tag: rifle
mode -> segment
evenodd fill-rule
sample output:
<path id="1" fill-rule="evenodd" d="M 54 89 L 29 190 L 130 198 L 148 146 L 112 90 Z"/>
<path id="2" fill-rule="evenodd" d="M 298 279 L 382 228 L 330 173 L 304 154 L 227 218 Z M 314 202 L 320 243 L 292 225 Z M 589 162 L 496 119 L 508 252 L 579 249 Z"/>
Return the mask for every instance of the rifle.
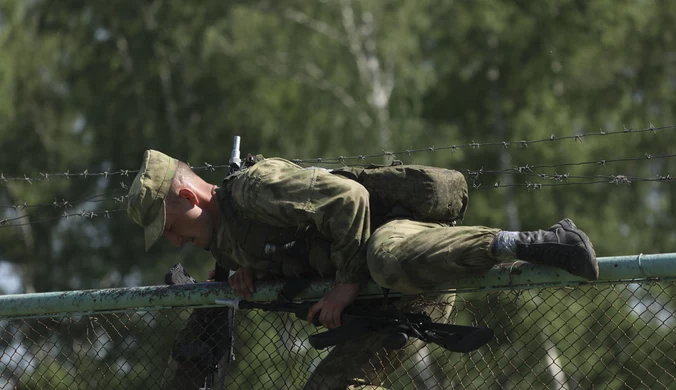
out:
<path id="1" fill-rule="evenodd" d="M 343 311 L 341 326 L 324 332 L 309 336 L 309 342 L 315 349 L 323 349 L 358 337 L 372 331 L 384 331 L 386 335 L 382 345 L 389 350 L 404 348 L 410 337 L 414 337 L 428 343 L 433 343 L 453 352 L 467 353 L 476 350 L 490 341 L 494 335 L 493 329 L 488 328 L 436 323 L 425 313 L 402 312 L 395 308 L 375 310 L 371 307 L 367 310 L 350 306 Z M 238 299 L 217 299 L 216 303 L 235 309 L 259 309 L 272 312 L 284 312 L 294 314 L 297 319 L 303 320 L 307 319 L 309 310 L 315 302 L 305 302 L 297 303 L 280 301 L 265 303 L 254 302 Z M 321 326 L 316 317 L 314 321 L 315 326 Z"/>
<path id="2" fill-rule="evenodd" d="M 221 365 L 221 360 L 225 360 L 225 365 L 234 361 L 233 343 L 234 319 L 234 310 L 228 308 L 220 309 L 194 309 L 191 315 L 198 325 L 200 335 L 198 340 L 175 340 L 171 353 L 174 360 L 179 361 L 191 360 L 198 366 L 206 365 L 206 373 L 203 379 L 204 386 L 202 390 L 212 390 L 214 385 L 215 373 L 221 371 L 220 384 L 222 388 L 225 370 Z M 191 277 L 181 264 L 177 263 L 165 274 L 165 283 L 169 285 L 190 284 L 196 283 L 195 279 Z M 222 279 L 222 274 L 215 279 Z M 221 271 L 217 268 L 217 274 Z"/>

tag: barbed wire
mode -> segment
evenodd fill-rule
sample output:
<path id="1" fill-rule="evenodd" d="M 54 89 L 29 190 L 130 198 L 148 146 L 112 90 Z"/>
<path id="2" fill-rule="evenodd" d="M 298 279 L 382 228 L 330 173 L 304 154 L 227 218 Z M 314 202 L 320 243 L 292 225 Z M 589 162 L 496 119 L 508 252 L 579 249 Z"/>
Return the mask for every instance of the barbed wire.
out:
<path id="1" fill-rule="evenodd" d="M 612 159 L 605 159 L 566 163 L 533 165 L 529 164 L 503 169 L 456 169 L 464 173 L 475 186 L 480 176 L 489 175 L 511 175 L 536 178 L 553 181 L 562 185 L 577 185 L 592 184 L 615 183 L 618 177 L 624 177 L 633 182 L 665 182 L 674 181 L 669 173 L 648 178 L 623 174 L 585 175 L 572 175 L 568 173 L 560 174 L 556 172 L 552 174 L 542 173 L 537 173 L 536 170 L 588 165 L 605 166 L 616 163 L 627 162 L 645 161 L 663 159 L 676 158 L 676 154 L 652 155 L 646 153 L 641 157 L 636 157 Z M 109 196 L 112 194 L 97 194 L 83 200 L 73 201 L 55 199 L 53 203 L 43 204 L 30 204 L 23 202 L 11 205 L 0 205 L 0 209 L 13 209 L 17 211 L 33 208 L 72 208 L 76 205 L 80 205 L 88 203 L 99 203 L 110 201 L 117 203 L 123 203 L 128 195 L 126 194 L 118 196 Z M 487 188 L 532 187 L 532 183 L 501 184 L 497 181 Z M 126 191 L 129 187 L 120 181 L 121 189 Z M 572 179 L 581 179 L 586 181 L 569 181 Z M 550 182 L 541 186 L 553 186 Z M 215 169 L 219 166 L 211 166 Z"/>
<path id="2" fill-rule="evenodd" d="M 623 130 L 615 131 L 605 131 L 602 129 L 598 132 L 574 134 L 576 135 L 558 137 L 553 134 L 548 138 L 532 140 L 506 141 L 478 143 L 473 141 L 468 143 L 438 147 L 432 146 L 426 148 L 399 150 L 401 151 L 385 151 L 376 154 L 349 156 L 343 156 L 324 158 L 300 159 L 294 159 L 290 161 L 300 164 L 314 163 L 329 164 L 338 164 L 347 165 L 347 161 L 354 160 L 361 162 L 371 158 L 388 157 L 396 158 L 399 155 L 406 155 L 410 156 L 415 153 L 445 150 L 455 151 L 461 149 L 477 149 L 488 146 L 497 146 L 503 148 L 508 148 L 514 144 L 521 148 L 526 148 L 530 145 L 547 142 L 555 142 L 569 140 L 580 142 L 585 138 L 599 136 L 623 135 L 648 132 L 654 134 L 662 130 L 676 130 L 676 125 L 672 125 L 656 127 L 650 122 L 649 127 L 641 129 L 631 129 L 624 126 Z"/>
<path id="3" fill-rule="evenodd" d="M 81 200 L 75 201 L 69 201 L 65 199 L 60 199 L 55 198 L 54 202 L 47 204 L 48 203 L 38 204 L 28 204 L 26 201 L 11 205 L 0 205 L 0 209 L 13 209 L 16 211 L 20 211 L 33 208 L 46 208 L 61 209 L 72 208 L 78 205 L 89 203 L 102 203 L 108 201 L 113 201 L 116 203 L 122 203 L 126 199 L 128 195 L 123 195 L 110 197 L 111 194 L 98 194 Z"/>
<path id="4" fill-rule="evenodd" d="M 604 159 L 578 162 L 574 162 L 554 164 L 530 165 L 527 164 L 523 166 L 516 166 L 512 168 L 500 170 L 496 170 L 493 172 L 498 172 L 507 173 L 517 171 L 520 173 L 523 171 L 531 171 L 535 169 L 546 168 L 557 168 L 573 166 L 594 165 L 605 166 L 608 164 L 623 162 L 630 162 L 665 159 L 676 157 L 676 154 L 655 155 L 651 155 L 648 153 L 644 153 L 643 157 L 620 158 L 614 159 Z"/>
<path id="5" fill-rule="evenodd" d="M 40 172 L 38 176 L 29 176 L 23 173 L 23 177 L 14 177 L 4 176 L 4 173 L 0 173 L 0 184 L 4 184 L 11 181 L 16 182 L 24 182 L 30 184 L 38 183 L 48 181 L 53 178 L 81 178 L 85 179 L 93 177 L 102 177 L 107 178 L 116 176 L 131 177 L 139 172 L 139 170 L 129 170 L 123 169 L 115 171 L 95 172 L 91 172 L 87 169 L 82 172 L 72 173 L 68 171 L 64 173 L 44 173 Z M 205 170 L 214 171 L 218 169 L 230 168 L 230 164 L 210 164 L 205 162 L 203 166 L 190 166 L 194 171 Z"/>
<path id="6" fill-rule="evenodd" d="M 523 175 L 530 173 L 537 175 L 543 175 L 534 173 L 536 169 L 551 168 L 559 168 L 575 166 L 592 165 L 605 166 L 616 163 L 625 162 L 630 162 L 676 158 L 676 154 L 652 155 L 645 153 L 643 157 L 622 158 L 612 159 L 605 159 L 575 162 L 571 162 L 555 164 L 547 164 L 535 165 L 527 164 L 520 166 L 514 166 L 513 168 L 497 169 L 477 169 L 461 168 L 453 169 L 470 174 L 477 172 L 486 173 L 502 174 Z M 580 178 L 605 177 L 610 175 L 598 175 L 596 176 L 577 176 Z M 351 167 L 368 167 L 369 163 L 362 165 L 355 165 Z"/>
<path id="7" fill-rule="evenodd" d="M 481 142 L 475 142 L 437 147 L 431 146 L 423 148 L 394 151 L 385 151 L 374 154 L 303 159 L 289 159 L 293 162 L 302 165 L 310 163 L 347 165 L 348 161 L 356 160 L 358 165 L 368 159 L 388 156 L 394 158 L 398 155 L 406 155 L 410 156 L 415 153 L 448 150 L 454 151 L 467 148 L 474 149 L 497 146 L 503 148 L 508 148 L 513 145 L 526 149 L 530 145 L 548 142 L 558 142 L 569 140 L 580 142 L 585 138 L 599 136 L 623 135 L 641 133 L 657 134 L 658 131 L 667 130 L 676 130 L 676 125 L 656 127 L 650 122 L 649 127 L 640 129 L 632 129 L 624 126 L 622 130 L 614 131 L 605 131 L 601 129 L 599 132 L 585 133 L 558 137 L 553 134 L 547 138 L 531 140 Z M 53 178 L 81 178 L 102 177 L 107 178 L 115 176 L 132 177 L 129 175 L 135 175 L 139 170 L 120 169 L 115 171 L 89 172 L 89 168 L 81 172 L 76 172 L 46 173 L 40 172 L 37 177 L 26 174 L 19 176 L 6 176 L 0 172 L 0 184 L 11 182 L 22 182 L 32 184 L 48 181 Z M 211 164 L 205 161 L 203 166 L 193 166 L 189 164 L 192 169 L 198 171 L 202 170 L 213 171 L 220 169 L 229 169 L 230 164 Z"/>
<path id="8" fill-rule="evenodd" d="M 580 175 L 558 174 L 549 175 L 543 174 L 518 172 L 519 175 L 536 177 L 542 180 L 552 180 L 548 183 L 527 181 L 523 183 L 502 184 L 498 181 L 486 186 L 478 181 L 483 174 L 491 174 L 506 173 L 502 170 L 489 171 L 485 170 L 466 170 L 469 188 L 473 190 L 481 190 L 514 187 L 525 188 L 529 191 L 541 190 L 547 187 L 553 187 L 579 185 L 596 185 L 600 184 L 621 185 L 629 185 L 635 182 L 646 182 L 667 183 L 676 182 L 676 178 L 669 174 L 652 177 L 642 177 L 627 175 Z M 0 219 L 0 227 L 16 227 L 53 221 L 62 218 L 78 217 L 90 219 L 101 215 L 109 219 L 112 212 L 127 211 L 123 209 L 96 211 L 84 211 L 68 214 L 65 210 L 62 215 L 57 217 L 23 223 L 15 223 L 19 220 L 34 218 L 34 214 L 24 215 L 13 218 Z M 12 206 L 20 210 L 32 207 L 73 208 L 73 204 L 64 200 L 57 204 L 25 205 Z M 86 202 L 102 202 L 106 200 L 112 200 L 118 203 L 123 203 L 128 196 L 121 196 L 96 200 L 91 200 Z M 584 181 L 569 181 L 572 179 L 589 179 Z"/>
<path id="9" fill-rule="evenodd" d="M 73 215 L 67 213 L 68 209 L 82 208 L 89 203 L 102 203 L 108 201 L 112 201 L 116 204 L 124 203 L 128 196 L 127 195 L 108 197 L 102 198 L 107 194 L 98 194 L 84 200 L 75 202 L 71 202 L 64 199 L 60 200 L 56 200 L 50 204 L 30 204 L 24 203 L 11 206 L 3 206 L 7 209 L 13 209 L 18 213 L 24 210 L 42 208 L 42 209 L 49 208 L 54 210 L 65 209 L 59 218 L 66 218 Z M 35 212 L 30 214 L 24 214 L 11 218 L 7 218 L 0 220 L 0 226 L 13 223 L 13 222 L 32 218 L 36 216 Z M 74 215 L 79 215 L 82 213 L 77 213 Z"/>
<path id="10" fill-rule="evenodd" d="M 653 182 L 664 183 L 676 181 L 670 174 L 645 177 L 622 174 L 587 175 L 572 175 L 568 173 L 537 173 L 542 169 L 559 169 L 568 167 L 589 165 L 606 166 L 614 163 L 644 161 L 675 158 L 676 154 L 653 155 L 645 153 L 640 157 L 636 157 L 534 165 L 527 164 L 504 169 L 457 169 L 467 175 L 468 183 L 473 190 L 481 190 L 514 187 L 523 187 L 529 191 L 560 186 L 609 184 L 618 185 L 628 185 L 634 182 Z M 26 202 L 9 205 L 1 205 L 0 209 L 13 209 L 17 212 L 29 209 L 48 208 L 64 210 L 62 215 L 42 220 L 32 220 L 36 214 L 27 214 L 0 220 L 0 227 L 16 227 L 76 217 L 91 219 L 100 215 L 109 219 L 111 213 L 126 210 L 124 209 L 93 211 L 87 211 L 83 206 L 89 203 L 100 203 L 111 201 L 117 204 L 123 203 L 128 195 L 114 196 L 107 194 L 97 194 L 75 202 L 56 198 L 53 203 L 30 204 Z M 478 148 L 484 146 L 500 146 L 506 148 L 514 144 L 527 148 L 529 144 L 566 140 L 582 141 L 584 137 L 650 132 L 655 133 L 660 130 L 675 130 L 676 124 L 657 128 L 651 124 L 648 128 L 634 130 L 625 128 L 621 131 L 591 133 L 560 137 L 551 136 L 547 139 L 478 143 L 474 142 L 435 148 L 414 149 L 397 152 L 384 152 L 379 154 L 350 156 L 341 156 L 333 158 L 300 159 L 290 160 L 300 164 L 309 163 L 337 163 L 345 165 L 348 160 L 362 160 L 405 153 L 409 156 L 413 153 L 440 150 L 456 150 L 462 148 Z M 108 177 L 117 176 L 129 177 L 136 174 L 139 170 L 122 170 L 90 173 L 86 170 L 80 173 L 42 173 L 37 177 L 6 177 L 0 173 L 0 184 L 10 181 L 22 181 L 31 184 L 35 182 L 47 181 L 54 177 L 71 178 Z M 482 185 L 481 180 L 486 175 L 506 175 L 514 175 L 536 179 L 518 183 L 501 184 L 500 180 L 494 181 L 489 185 Z M 210 164 L 205 162 L 203 166 L 190 166 L 194 171 L 205 170 L 230 169 L 230 164 Z M 82 211 L 69 214 L 66 210 L 83 207 Z M 128 190 L 128 184 L 120 182 L 121 189 Z M 26 219 L 30 222 L 18 222 Z"/>
<path id="11" fill-rule="evenodd" d="M 676 182 L 676 179 L 669 174 L 665 175 L 657 175 L 653 178 L 636 177 L 624 175 L 610 175 L 604 176 L 600 175 L 592 176 L 573 176 L 567 175 L 534 175 L 543 179 L 555 181 L 552 183 L 538 183 L 527 181 L 523 183 L 502 184 L 498 181 L 487 187 L 481 187 L 483 183 L 479 183 L 475 177 L 470 177 L 471 188 L 477 190 L 491 188 L 525 187 L 529 190 L 540 190 L 544 187 L 555 187 L 560 186 L 583 185 L 609 184 L 620 185 L 628 185 L 634 182 L 657 182 L 661 183 Z M 578 181 L 568 181 L 572 178 L 584 178 L 591 179 L 598 178 L 598 180 Z"/>
<path id="12" fill-rule="evenodd" d="M 625 177 L 632 181 L 655 181 L 662 182 L 674 180 L 669 173 L 662 175 L 657 174 L 652 178 L 641 177 L 622 174 L 588 175 L 571 175 L 570 173 L 560 174 L 555 172 L 554 174 L 540 173 L 534 172 L 538 169 L 549 168 L 558 168 L 574 166 L 591 165 L 605 166 L 612 163 L 644 161 L 661 159 L 674 158 L 676 154 L 670 154 L 653 156 L 646 153 L 643 157 L 637 158 L 604 159 L 600 160 L 554 164 L 532 165 L 527 164 L 522 166 L 516 166 L 512 168 L 487 170 L 483 169 L 460 169 L 459 171 L 463 172 L 471 179 L 475 181 L 481 176 L 485 174 L 505 174 L 535 177 L 546 180 L 552 180 L 556 182 L 566 182 L 570 179 L 589 179 L 587 180 L 602 179 L 590 182 L 569 182 L 564 185 L 581 184 L 596 184 L 609 182 L 614 183 L 617 177 Z M 514 185 L 503 185 L 502 187 L 520 186 L 516 184 Z M 495 187 L 500 187 L 499 183 L 496 183 Z"/>
<path id="13" fill-rule="evenodd" d="M 115 176 L 123 176 L 127 177 L 136 174 L 140 170 L 125 170 L 123 169 L 111 172 L 107 171 L 103 172 L 90 172 L 87 168 L 84 172 L 71 173 L 70 170 L 63 173 L 44 173 L 40 172 L 38 176 L 29 176 L 23 173 L 23 177 L 6 177 L 4 173 L 0 173 L 0 185 L 12 181 L 17 182 L 24 182 L 32 185 L 32 184 L 40 182 L 48 181 L 52 178 L 66 178 L 68 179 L 78 177 L 86 179 L 92 177 L 102 177 L 107 178 Z"/>
<path id="14" fill-rule="evenodd" d="M 17 220 L 28 218 L 30 216 L 24 216 L 12 219 L 4 219 L 0 220 L 0 228 L 19 227 L 55 221 L 61 219 L 77 218 L 84 219 L 105 218 L 110 219 L 112 214 L 122 211 L 126 211 L 126 207 L 121 209 L 88 211 L 84 210 L 74 213 L 69 214 L 64 211 L 62 215 L 60 216 L 42 219 L 28 222 L 16 223 Z"/>

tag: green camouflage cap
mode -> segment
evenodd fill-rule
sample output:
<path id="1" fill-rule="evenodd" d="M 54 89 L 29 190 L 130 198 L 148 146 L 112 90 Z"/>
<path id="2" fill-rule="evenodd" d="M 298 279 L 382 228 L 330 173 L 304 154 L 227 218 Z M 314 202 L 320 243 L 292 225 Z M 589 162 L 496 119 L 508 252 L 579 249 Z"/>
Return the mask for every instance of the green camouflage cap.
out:
<path id="1" fill-rule="evenodd" d="M 147 150 L 144 154 L 141 167 L 129 190 L 127 212 L 130 218 L 139 225 L 143 227 L 145 232 L 145 242 L 146 252 L 163 235 L 166 219 L 166 208 L 165 199 L 170 189 L 179 161 L 156 150 Z"/>

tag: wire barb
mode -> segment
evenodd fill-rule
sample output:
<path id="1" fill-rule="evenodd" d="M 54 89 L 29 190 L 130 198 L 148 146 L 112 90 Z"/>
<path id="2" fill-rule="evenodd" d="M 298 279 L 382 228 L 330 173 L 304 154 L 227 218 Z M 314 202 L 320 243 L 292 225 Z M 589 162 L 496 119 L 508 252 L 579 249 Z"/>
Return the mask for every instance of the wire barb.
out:
<path id="1" fill-rule="evenodd" d="M 617 184 L 615 185 L 624 184 L 629 184 L 632 182 L 624 175 L 611 175 L 611 179 L 610 183 Z"/>
<path id="2" fill-rule="evenodd" d="M 542 184 L 538 183 L 536 183 L 526 182 L 527 188 L 528 191 L 535 190 L 541 190 L 542 188 Z"/>
<path id="3" fill-rule="evenodd" d="M 527 163 L 526 165 L 521 167 L 517 166 L 514 167 L 514 171 L 516 171 L 520 173 L 528 172 L 532 173 L 533 171 L 529 165 Z"/>
<path id="4" fill-rule="evenodd" d="M 566 174 L 559 175 L 561 174 L 556 174 L 553 176 L 553 180 L 556 182 L 563 182 L 568 180 L 569 174 L 570 173 L 566 173 Z"/>

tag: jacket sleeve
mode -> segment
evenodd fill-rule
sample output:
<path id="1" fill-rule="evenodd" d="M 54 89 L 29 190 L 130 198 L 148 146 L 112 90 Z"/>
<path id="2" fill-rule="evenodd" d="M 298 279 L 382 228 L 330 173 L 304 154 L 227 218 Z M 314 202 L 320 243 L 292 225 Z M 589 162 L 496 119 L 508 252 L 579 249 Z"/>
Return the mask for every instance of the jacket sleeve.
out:
<path id="1" fill-rule="evenodd" d="M 367 190 L 360 184 L 355 181 L 334 175 L 321 168 L 303 168 L 285 159 L 273 158 L 259 162 L 233 182 L 232 193 L 233 199 L 248 217 L 270 225 L 284 227 L 292 226 L 303 227 L 314 225 L 322 235 L 331 241 L 331 261 L 336 269 L 336 282 L 362 282 L 369 278 L 365 255 L 365 246 L 370 234 L 369 195 Z"/>

